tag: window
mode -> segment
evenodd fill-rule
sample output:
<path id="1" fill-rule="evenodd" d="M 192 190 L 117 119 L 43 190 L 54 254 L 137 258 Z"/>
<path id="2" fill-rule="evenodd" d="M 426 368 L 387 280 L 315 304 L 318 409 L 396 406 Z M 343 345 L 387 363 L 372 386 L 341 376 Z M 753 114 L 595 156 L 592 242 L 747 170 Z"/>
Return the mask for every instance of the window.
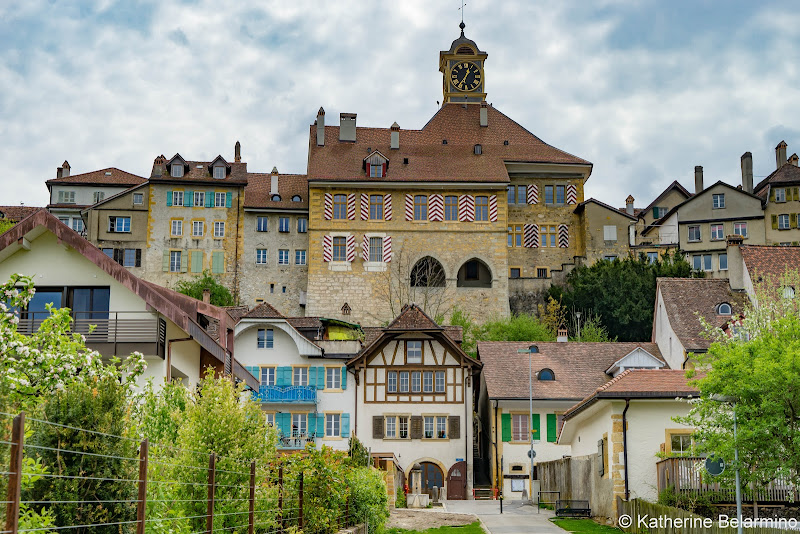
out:
<path id="1" fill-rule="evenodd" d="M 274 348 L 274 333 L 273 329 L 258 329 L 257 334 L 257 348 L 262 349 L 269 349 Z"/>
<path id="2" fill-rule="evenodd" d="M 435 371 L 435 393 L 445 393 L 445 371 Z"/>
<path id="3" fill-rule="evenodd" d="M 260 367 L 260 384 L 263 386 L 275 386 L 276 371 L 276 367 Z"/>
<path id="4" fill-rule="evenodd" d="M 263 265 L 267 263 L 267 249 L 256 249 L 256 264 L 259 265 Z"/>
<path id="5" fill-rule="evenodd" d="M 270 426 L 274 426 L 275 424 L 275 413 L 265 413 L 265 420 L 266 424 Z"/>
<path id="6" fill-rule="evenodd" d="M 689 434 L 670 434 L 670 449 L 671 455 L 678 456 L 688 456 L 692 455 L 692 436 Z"/>
<path id="7" fill-rule="evenodd" d="M 182 251 L 170 251 L 170 272 L 181 272 Z"/>
<path id="8" fill-rule="evenodd" d="M 142 205 L 143 203 L 143 193 L 134 193 L 133 196 L 133 204 L 136 205 Z"/>
<path id="9" fill-rule="evenodd" d="M 325 367 L 325 389 L 342 389 L 342 367 Z"/>
<path id="10" fill-rule="evenodd" d="M 383 237 L 369 237 L 369 262 L 383 262 Z"/>
<path id="11" fill-rule="evenodd" d="M 481 155 L 482 153 L 482 145 L 478 144 L 474 145 L 474 154 L 477 155 Z"/>
<path id="12" fill-rule="evenodd" d="M 698 271 L 702 270 L 707 271 L 712 271 L 711 262 L 711 257 L 710 253 L 705 255 L 696 255 L 692 256 L 693 269 Z"/>
<path id="13" fill-rule="evenodd" d="M 383 164 L 369 164 L 369 176 L 375 178 L 379 178 L 383 177 Z"/>
<path id="14" fill-rule="evenodd" d="M 225 192 L 215 192 L 214 200 L 215 198 L 214 204 L 215 208 L 223 208 L 227 206 L 226 196 L 227 196 Z"/>
<path id="15" fill-rule="evenodd" d="M 422 341 L 406 341 L 406 363 L 422 363 Z"/>
<path id="16" fill-rule="evenodd" d="M 347 196 L 343 194 L 335 194 L 333 197 L 333 219 L 347 219 Z"/>
<path id="17" fill-rule="evenodd" d="M 184 166 L 181 164 L 172 164 L 171 167 L 171 171 L 170 173 L 172 177 L 183 177 L 184 173 Z"/>
<path id="18" fill-rule="evenodd" d="M 94 204 L 103 200 L 105 195 L 105 193 L 100 191 L 97 191 L 93 193 L 93 204 Z"/>
<path id="19" fill-rule="evenodd" d="M 291 199 L 292 202 L 301 202 L 302 200 L 300 196 L 301 195 L 293 195 Z"/>
<path id="20" fill-rule="evenodd" d="M 784 286 L 782 292 L 782 294 L 783 298 L 788 299 L 794 299 L 795 297 L 795 291 L 793 286 Z"/>
<path id="21" fill-rule="evenodd" d="M 447 435 L 446 429 L 447 427 L 447 418 L 444 416 L 436 416 L 436 439 L 446 439 Z"/>
<path id="22" fill-rule="evenodd" d="M 308 386 L 308 367 L 293 367 L 293 380 L 292 385 L 299 386 Z"/>
<path id="23" fill-rule="evenodd" d="M 271 200 L 275 202 L 280 202 L 281 200 L 281 196 L 278 194 L 274 194 L 271 196 Z"/>
<path id="24" fill-rule="evenodd" d="M 489 221 L 489 215 L 488 196 L 475 196 L 475 221 Z"/>
<path id="25" fill-rule="evenodd" d="M 529 441 L 529 414 L 512 414 L 512 441 Z"/>
<path id="26" fill-rule="evenodd" d="M 778 215 L 778 229 L 781 230 L 785 230 L 790 228 L 790 219 L 788 214 L 782 214 Z"/>
<path id="27" fill-rule="evenodd" d="M 545 188 L 545 203 L 548 204 L 553 204 L 554 202 L 554 186 L 550 185 L 546 185 Z"/>
<path id="28" fill-rule="evenodd" d="M 722 303 L 718 305 L 717 310 L 717 314 L 719 315 L 723 315 L 728 316 L 732 314 L 732 308 L 730 304 L 728 303 Z"/>
<path id="29" fill-rule="evenodd" d="M 298 437 L 299 436 L 307 436 L 307 414 L 303 413 L 296 413 L 292 415 L 292 436 Z"/>
<path id="30" fill-rule="evenodd" d="M 725 208 L 725 194 L 712 194 L 712 205 L 713 209 L 720 209 Z"/>
<path id="31" fill-rule="evenodd" d="M 424 416 L 423 421 L 424 419 L 424 433 L 423 435 L 424 439 L 433 439 L 435 435 L 434 433 L 435 417 L 431 416 Z"/>
<path id="32" fill-rule="evenodd" d="M 658 252 L 647 252 L 647 257 L 650 264 L 655 263 L 658 259 Z"/>
<path id="33" fill-rule="evenodd" d="M 526 186 L 524 185 L 518 185 L 517 188 L 517 199 L 516 203 L 519 204 L 525 204 L 527 203 Z"/>
<path id="34" fill-rule="evenodd" d="M 333 237 L 333 261 L 346 261 L 346 237 Z"/>
<path id="35" fill-rule="evenodd" d="M 384 218 L 383 214 L 383 210 L 384 206 L 383 201 L 384 199 L 382 195 L 369 195 L 369 220 L 381 220 Z"/>
<path id="36" fill-rule="evenodd" d="M 407 416 L 399 416 L 398 419 L 398 436 L 402 439 L 408 439 L 409 435 L 408 429 L 409 421 Z"/>
<path id="37" fill-rule="evenodd" d="M 511 185 L 507 187 L 507 201 L 509 205 L 515 204 L 516 202 L 516 186 Z"/>
<path id="38" fill-rule="evenodd" d="M 183 191 L 173 191 L 172 194 L 173 199 L 172 204 L 174 206 L 183 206 L 184 195 Z"/>
<path id="39" fill-rule="evenodd" d="M 391 416 L 385 418 L 385 438 L 393 439 L 397 437 L 396 424 L 396 417 Z"/>
<path id="40" fill-rule="evenodd" d="M 711 224 L 711 241 L 718 240 L 724 240 L 724 229 L 723 224 Z"/>
<path id="41" fill-rule="evenodd" d="M 214 237 L 216 238 L 220 238 L 224 237 L 225 233 L 225 222 L 216 221 L 215 223 L 214 221 Z"/>
<path id="42" fill-rule="evenodd" d="M 397 393 L 397 371 L 389 371 L 387 374 L 387 393 Z"/>
<path id="43" fill-rule="evenodd" d="M 612 262 L 617 259 L 617 255 L 604 255 L 603 258 L 604 260 Z"/>
<path id="44" fill-rule="evenodd" d="M 409 373 L 410 372 L 406 371 L 399 372 L 400 392 L 405 393 L 409 392 Z"/>
<path id="45" fill-rule="evenodd" d="M 385 437 L 391 439 L 409 439 L 408 426 L 408 416 L 385 416 Z"/>
<path id="46" fill-rule="evenodd" d="M 421 371 L 411 371 L 411 390 L 413 393 L 417 393 L 421 392 Z"/>
<path id="47" fill-rule="evenodd" d="M 745 222 L 735 222 L 734 225 L 734 234 L 742 237 L 745 238 L 747 237 L 747 223 Z"/>
<path id="48" fill-rule="evenodd" d="M 181 236 L 182 234 L 182 220 L 172 220 L 171 223 L 171 235 L 176 236 Z"/>
<path id="49" fill-rule="evenodd" d="M 295 253 L 295 265 L 306 265 L 306 250 L 296 250 Z"/>
<path id="50" fill-rule="evenodd" d="M 415 195 L 414 198 L 414 220 L 419 221 L 424 221 L 428 219 L 428 199 L 426 195 Z"/>
<path id="51" fill-rule="evenodd" d="M 109 216 L 109 232 L 114 233 L 127 233 L 131 231 L 131 218 L 129 217 Z"/>
<path id="52" fill-rule="evenodd" d="M 457 196 L 452 196 L 445 196 L 444 201 L 444 211 L 445 209 L 444 217 L 445 221 L 458 221 L 458 200 Z"/>
<path id="53" fill-rule="evenodd" d="M 701 233 L 700 226 L 688 226 L 688 238 L 689 242 L 699 242 L 701 239 Z"/>
<path id="54" fill-rule="evenodd" d="M 137 249 L 131 249 L 123 249 L 122 258 L 122 265 L 125 267 L 131 267 L 140 266 L 141 260 L 139 260 L 139 265 L 137 265 Z M 141 257 L 140 255 L 141 253 L 139 251 L 139 258 Z"/>
<path id="55" fill-rule="evenodd" d="M 518 268 L 513 267 L 509 269 L 509 278 L 516 279 L 520 278 L 521 276 L 521 269 L 517 267 Z"/>
<path id="56" fill-rule="evenodd" d="M 612 241 L 617 242 L 617 227 L 613 225 L 606 225 L 603 227 L 604 235 L 604 241 Z"/>
<path id="57" fill-rule="evenodd" d="M 204 235 L 204 221 L 192 221 L 192 237 L 200 237 Z"/>
<path id="58" fill-rule="evenodd" d="M 226 175 L 226 168 L 221 166 L 215 166 L 213 169 L 213 177 L 216 179 L 224 179 Z"/>
<path id="59" fill-rule="evenodd" d="M 718 258 L 719 268 L 720 272 L 728 269 L 728 264 L 727 253 L 720 253 Z"/>
<path id="60" fill-rule="evenodd" d="M 264 216 L 258 216 L 257 219 L 256 231 L 259 232 L 267 232 L 268 230 L 268 217 Z"/>
<path id="61" fill-rule="evenodd" d="M 325 417 L 326 421 L 325 430 L 325 437 L 340 437 L 340 414 L 326 414 Z"/>
<path id="62" fill-rule="evenodd" d="M 289 250 L 287 249 L 280 249 L 278 252 L 278 264 L 281 265 L 288 265 L 289 263 Z"/>
<path id="63" fill-rule="evenodd" d="M 428 393 L 432 393 L 434 390 L 434 386 L 433 371 L 424 371 L 423 374 L 423 392 Z"/>
<path id="64" fill-rule="evenodd" d="M 668 210 L 666 207 L 654 207 L 653 210 L 653 215 L 654 219 L 659 219 L 665 215 L 667 215 L 666 214 Z"/>
<path id="65" fill-rule="evenodd" d="M 565 186 L 561 185 L 557 185 L 559 186 L 556 186 L 556 193 L 555 204 L 558 205 L 563 205 L 565 202 Z"/>
<path id="66" fill-rule="evenodd" d="M 550 247 L 552 248 L 556 247 L 557 235 L 556 226 L 540 225 L 541 239 L 540 247 Z"/>
<path id="67" fill-rule="evenodd" d="M 193 205 L 196 207 L 203 207 L 205 204 L 205 192 L 201 192 L 195 191 L 193 197 Z"/>
<path id="68" fill-rule="evenodd" d="M 302 218 L 298 218 L 297 231 L 299 233 L 306 233 L 307 231 L 308 222 L 307 218 L 301 217 Z"/>
<path id="69" fill-rule="evenodd" d="M 80 218 L 73 218 L 72 221 L 72 229 L 77 232 L 83 232 L 85 227 L 84 226 L 84 221 Z"/>
<path id="70" fill-rule="evenodd" d="M 775 202 L 786 202 L 786 198 L 785 189 L 783 188 L 776 188 L 774 198 L 775 196 Z"/>
<path id="71" fill-rule="evenodd" d="M 543 381 L 554 381 L 555 379 L 554 372 L 548 368 L 544 368 L 537 373 L 538 380 Z"/>
<path id="72" fill-rule="evenodd" d="M 536 271 L 537 275 L 536 273 L 537 278 L 547 278 L 548 276 L 548 272 L 547 268 L 537 268 Z"/>
<path id="73" fill-rule="evenodd" d="M 279 220 L 279 232 L 284 233 L 288 233 L 290 230 L 290 219 L 287 217 L 280 217 Z"/>
<path id="74" fill-rule="evenodd" d="M 58 191 L 58 203 L 75 204 L 75 191 Z"/>

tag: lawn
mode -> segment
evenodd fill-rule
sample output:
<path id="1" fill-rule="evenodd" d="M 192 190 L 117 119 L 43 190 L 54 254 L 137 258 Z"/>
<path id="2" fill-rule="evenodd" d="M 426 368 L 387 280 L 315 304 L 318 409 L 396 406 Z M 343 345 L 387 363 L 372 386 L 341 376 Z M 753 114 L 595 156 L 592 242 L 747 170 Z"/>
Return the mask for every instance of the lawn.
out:
<path id="1" fill-rule="evenodd" d="M 423 531 L 413 530 L 409 530 L 394 528 L 388 530 L 386 534 L 486 534 L 478 521 L 471 524 L 462 526 L 446 526 L 427 529 Z"/>
<path id="2" fill-rule="evenodd" d="M 577 534 L 604 534 L 619 533 L 623 532 L 620 529 L 599 524 L 589 519 L 556 519 L 552 522 L 564 530 Z"/>

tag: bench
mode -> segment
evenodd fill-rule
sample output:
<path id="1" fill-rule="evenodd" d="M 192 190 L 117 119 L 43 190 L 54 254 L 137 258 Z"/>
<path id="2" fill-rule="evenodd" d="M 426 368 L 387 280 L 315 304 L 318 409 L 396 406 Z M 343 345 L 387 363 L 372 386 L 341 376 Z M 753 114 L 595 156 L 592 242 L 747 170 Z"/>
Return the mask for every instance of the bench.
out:
<path id="1" fill-rule="evenodd" d="M 555 511 L 557 517 L 591 517 L 591 512 L 588 500 L 557 500 Z"/>

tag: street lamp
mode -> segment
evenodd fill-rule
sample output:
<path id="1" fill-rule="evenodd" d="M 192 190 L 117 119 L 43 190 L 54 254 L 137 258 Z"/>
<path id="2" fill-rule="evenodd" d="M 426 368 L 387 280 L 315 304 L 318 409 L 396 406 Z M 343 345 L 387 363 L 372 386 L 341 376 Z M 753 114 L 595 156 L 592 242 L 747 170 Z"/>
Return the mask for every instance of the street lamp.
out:
<path id="1" fill-rule="evenodd" d="M 534 344 L 529 346 L 527 349 L 519 349 L 517 353 L 528 353 L 529 357 L 529 419 L 528 417 L 529 427 L 532 425 L 533 409 L 532 366 L 532 354 L 539 353 L 538 346 Z M 533 447 L 533 429 L 529 428 L 530 449 L 529 454 L 530 461 L 529 484 L 530 491 L 529 496 L 529 503 L 533 505 L 533 495 L 532 497 L 533 486 L 534 459 L 535 455 Z"/>
<path id="2" fill-rule="evenodd" d="M 580 320 L 582 313 L 581 311 L 577 311 L 575 312 L 576 320 L 578 342 L 579 342 L 581 341 L 580 337 L 581 335 L 580 330 L 581 332 L 581 327 Z"/>
<path id="3" fill-rule="evenodd" d="M 742 508 L 741 487 L 739 463 L 737 436 L 736 400 L 733 396 L 713 395 L 709 399 L 715 402 L 726 403 L 732 404 L 733 410 L 733 428 L 734 450 L 734 457 L 736 466 L 735 473 L 737 520 L 737 530 L 738 534 L 742 534 L 743 530 L 742 521 Z"/>

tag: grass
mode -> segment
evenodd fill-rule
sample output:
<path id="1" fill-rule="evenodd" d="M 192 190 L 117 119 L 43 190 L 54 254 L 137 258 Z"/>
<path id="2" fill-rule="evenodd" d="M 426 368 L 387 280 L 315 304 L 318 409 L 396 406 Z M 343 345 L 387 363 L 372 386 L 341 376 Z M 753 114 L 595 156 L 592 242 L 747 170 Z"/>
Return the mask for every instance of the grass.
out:
<path id="1" fill-rule="evenodd" d="M 476 521 L 468 525 L 460 526 L 445 526 L 436 528 L 432 528 L 422 531 L 393 528 L 388 530 L 386 534 L 486 534 L 478 521 Z"/>
<path id="2" fill-rule="evenodd" d="M 553 523 L 565 530 L 577 534 L 603 534 L 618 533 L 622 532 L 620 529 L 599 524 L 590 519 L 553 519 Z"/>

